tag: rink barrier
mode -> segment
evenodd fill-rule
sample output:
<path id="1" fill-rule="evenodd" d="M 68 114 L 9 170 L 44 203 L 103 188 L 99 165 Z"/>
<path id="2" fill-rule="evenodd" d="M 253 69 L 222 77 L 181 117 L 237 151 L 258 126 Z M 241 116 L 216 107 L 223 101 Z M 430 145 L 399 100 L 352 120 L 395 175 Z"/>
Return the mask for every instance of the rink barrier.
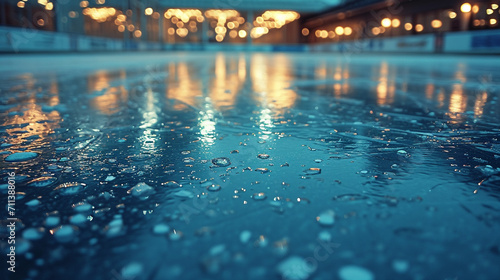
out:
<path id="1" fill-rule="evenodd" d="M 435 33 L 411 36 L 384 38 L 366 38 L 361 40 L 336 43 L 329 43 L 309 45 L 299 44 L 295 45 L 235 44 L 222 44 L 218 43 L 200 44 L 183 43 L 179 44 L 162 44 L 154 42 L 144 42 L 132 40 L 128 41 L 73 34 L 44 31 L 33 29 L 0 26 L 0 53 L 50 52 L 66 52 L 111 51 L 148 51 L 152 50 L 183 51 L 249 51 L 272 52 L 329 52 L 348 53 L 352 54 L 365 52 L 372 53 L 380 52 L 397 53 L 500 53 L 500 30 L 488 30 L 469 32 Z"/>

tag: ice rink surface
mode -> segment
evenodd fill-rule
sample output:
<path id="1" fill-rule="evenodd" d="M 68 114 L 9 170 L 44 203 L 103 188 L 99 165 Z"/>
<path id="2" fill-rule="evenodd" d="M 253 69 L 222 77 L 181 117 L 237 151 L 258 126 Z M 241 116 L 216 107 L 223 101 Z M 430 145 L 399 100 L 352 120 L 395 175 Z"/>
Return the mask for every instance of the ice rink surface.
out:
<path id="1" fill-rule="evenodd" d="M 10 279 L 94 279 L 98 280 L 189 279 L 500 279 L 500 57 L 479 56 L 241 53 L 130 53 L 104 54 L 0 56 L 0 144 L 2 180 L 0 187 L 2 206 L 7 206 L 9 172 L 15 172 L 16 260 L 16 274 L 1 271 Z M 0 235 L 7 236 L 7 207 L 3 207 Z M 1 239 L 2 255 L 9 253 L 7 239 Z"/>

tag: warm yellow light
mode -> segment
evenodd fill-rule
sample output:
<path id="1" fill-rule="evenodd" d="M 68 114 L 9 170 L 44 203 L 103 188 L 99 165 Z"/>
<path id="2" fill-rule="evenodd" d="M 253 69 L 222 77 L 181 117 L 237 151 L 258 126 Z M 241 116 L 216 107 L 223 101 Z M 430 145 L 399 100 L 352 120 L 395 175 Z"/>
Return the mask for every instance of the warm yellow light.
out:
<path id="1" fill-rule="evenodd" d="M 487 8 L 486 13 L 489 15 L 493 14 L 494 10 L 493 12 L 493 9 L 488 9 Z"/>
<path id="2" fill-rule="evenodd" d="M 317 38 L 320 37 L 321 33 L 321 30 L 316 30 L 315 33 L 315 35 Z"/>
<path id="3" fill-rule="evenodd" d="M 321 30 L 320 35 L 320 37 L 324 39 L 328 37 L 328 31 L 324 30 Z"/>
<path id="4" fill-rule="evenodd" d="M 341 35 L 345 34 L 344 33 L 344 28 L 340 26 L 337 26 L 335 29 L 335 33 L 340 36 Z"/>
<path id="5" fill-rule="evenodd" d="M 440 20 L 436 19 L 431 22 L 431 26 L 436 29 L 438 29 L 442 27 L 442 22 Z"/>
<path id="6" fill-rule="evenodd" d="M 408 31 L 412 30 L 413 27 L 411 23 L 405 23 L 404 28 L 406 28 L 404 29 Z"/>
<path id="7" fill-rule="evenodd" d="M 99 22 L 105 22 L 116 14 L 116 9 L 112 8 L 103 7 L 101 8 L 86 8 L 82 10 L 82 13 L 87 16 L 89 16 L 94 20 L 98 21 Z"/>
<path id="8" fill-rule="evenodd" d="M 187 28 L 179 28 L 176 30 L 176 34 L 181 37 L 183 38 L 187 36 L 189 32 Z"/>
<path id="9" fill-rule="evenodd" d="M 38 3 L 44 6 L 47 4 L 47 0 L 38 0 Z"/>
<path id="10" fill-rule="evenodd" d="M 424 31 L 423 30 L 424 28 L 422 24 L 418 24 L 415 26 L 415 30 L 418 32 Z"/>
<path id="11" fill-rule="evenodd" d="M 328 34 L 328 38 L 332 39 L 336 36 L 334 31 L 329 31 Z"/>
<path id="12" fill-rule="evenodd" d="M 145 15 L 152 15 L 153 13 L 153 9 L 149 7 L 145 9 Z"/>
<path id="13" fill-rule="evenodd" d="M 167 33 L 170 35 L 174 35 L 175 33 L 175 29 L 171 27 L 169 29 L 168 27 Z"/>
<path id="14" fill-rule="evenodd" d="M 392 22 L 392 27 L 395 28 L 399 27 L 400 25 L 400 20 L 398 19 L 393 19 Z"/>
<path id="15" fill-rule="evenodd" d="M 265 11 L 262 15 L 258 16 L 254 22 L 255 27 L 265 27 L 270 29 L 274 29 L 274 28 L 278 29 L 291 22 L 301 17 L 297 12 L 291 11 Z M 244 22 L 238 22 L 241 24 Z M 257 37 L 259 35 L 256 33 Z"/>
<path id="16" fill-rule="evenodd" d="M 135 29 L 135 26 L 131 24 L 132 25 L 128 25 L 127 28 L 128 31 L 131 32 Z"/>
<path id="17" fill-rule="evenodd" d="M 380 33 L 380 28 L 376 27 L 373 27 L 371 31 L 372 31 L 372 34 L 377 35 L 381 34 Z"/>
<path id="18" fill-rule="evenodd" d="M 245 38 L 247 36 L 247 32 L 244 30 L 240 30 L 238 33 L 239 37 L 241 38 Z"/>
<path id="19" fill-rule="evenodd" d="M 26 7 L 25 6 L 25 2 L 21 1 L 20 0 L 17 4 L 17 7 L 22 8 Z"/>
<path id="20" fill-rule="evenodd" d="M 74 11 L 70 11 L 68 14 L 68 15 L 70 18 L 74 18 L 77 17 L 77 13 Z"/>
<path id="21" fill-rule="evenodd" d="M 496 10 L 494 9 L 498 9 L 499 5 L 497 4 L 493 4 L 491 5 L 492 9 Z"/>
<path id="22" fill-rule="evenodd" d="M 120 32 L 124 32 L 125 30 L 125 26 L 123 25 L 119 25 L 118 28 L 119 33 Z"/>
<path id="23" fill-rule="evenodd" d="M 479 6 L 478 5 L 474 5 L 472 8 L 472 12 L 474 13 L 478 13 L 479 11 Z"/>
<path id="24" fill-rule="evenodd" d="M 101 5 L 105 3 L 105 0 L 96 0 L 96 3 Z"/>
<path id="25" fill-rule="evenodd" d="M 46 10 L 52 10 L 53 8 L 53 3 L 51 2 L 49 2 L 45 7 Z"/>
<path id="26" fill-rule="evenodd" d="M 126 16 L 122 14 L 118 15 L 117 18 L 118 20 L 123 22 L 124 21 L 126 20 Z"/>
<path id="27" fill-rule="evenodd" d="M 84 8 L 88 7 L 89 3 L 88 1 L 81 1 L 80 3 L 80 7 Z"/>
<path id="28" fill-rule="evenodd" d="M 348 36 L 352 34 L 352 28 L 348 27 L 345 27 L 344 30 L 344 35 Z"/>
<path id="29" fill-rule="evenodd" d="M 133 34 L 135 36 L 133 37 L 140 38 L 142 36 L 142 32 L 139 30 L 135 30 Z"/>
<path id="30" fill-rule="evenodd" d="M 45 24 L 45 21 L 44 20 L 40 18 L 40 19 L 37 20 L 37 25 L 42 26 L 46 25 Z"/>
<path id="31" fill-rule="evenodd" d="M 469 3 L 463 3 L 461 6 L 460 10 L 462 11 L 460 12 L 466 13 L 470 12 L 472 7 L 471 8 L 471 4 Z"/>
<path id="32" fill-rule="evenodd" d="M 381 22 L 381 24 L 382 26 L 388 28 L 386 27 L 390 27 L 392 23 L 391 19 L 387 18 L 384 18 Z"/>
<path id="33" fill-rule="evenodd" d="M 229 33 L 230 38 L 236 38 L 238 36 L 238 32 L 235 30 L 231 30 Z"/>
<path id="34" fill-rule="evenodd" d="M 479 26 L 480 25 L 480 21 L 477 19 L 476 18 L 473 22 L 474 27 L 475 26 Z"/>
<path id="35" fill-rule="evenodd" d="M 219 42 L 220 42 L 225 38 L 220 34 L 219 33 L 216 37 L 216 41 Z"/>
<path id="36" fill-rule="evenodd" d="M 456 18 L 457 14 L 455 12 L 451 11 L 450 13 L 449 11 L 449 18 L 453 19 Z"/>
<path id="37" fill-rule="evenodd" d="M 303 28 L 302 31 L 302 35 L 304 36 L 308 36 L 309 34 L 309 29 L 305 28 Z"/>
<path id="38" fill-rule="evenodd" d="M 497 20 L 495 19 L 490 19 L 490 25 L 494 25 L 497 24 Z"/>

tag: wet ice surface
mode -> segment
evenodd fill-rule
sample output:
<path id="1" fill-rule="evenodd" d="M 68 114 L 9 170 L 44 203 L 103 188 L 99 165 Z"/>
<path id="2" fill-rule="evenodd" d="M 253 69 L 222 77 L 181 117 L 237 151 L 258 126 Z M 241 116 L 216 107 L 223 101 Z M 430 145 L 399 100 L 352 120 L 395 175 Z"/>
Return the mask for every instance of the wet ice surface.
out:
<path id="1" fill-rule="evenodd" d="M 22 57 L 9 69 L 0 67 L 1 126 L 2 206 L 7 204 L 8 171 L 16 172 L 18 258 L 16 279 L 141 279 L 455 279 L 492 279 L 500 277 L 500 125 L 500 60 L 495 57 L 438 57 L 407 56 L 385 57 L 288 54 L 191 54 L 99 55 L 77 58 L 70 56 Z M 4 219 L 1 234 L 7 234 Z"/>

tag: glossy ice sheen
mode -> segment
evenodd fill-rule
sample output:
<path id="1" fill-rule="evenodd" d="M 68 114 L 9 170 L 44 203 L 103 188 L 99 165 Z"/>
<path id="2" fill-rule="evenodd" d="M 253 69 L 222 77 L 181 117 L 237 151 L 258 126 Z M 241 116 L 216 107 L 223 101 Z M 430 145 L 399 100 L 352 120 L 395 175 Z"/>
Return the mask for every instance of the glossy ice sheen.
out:
<path id="1" fill-rule="evenodd" d="M 386 56 L 314 54 L 286 54 L 155 53 L 149 54 L 37 55 L 2 58 L 10 63 L 0 63 L 1 179 L 7 184 L 9 171 L 26 180 L 17 182 L 15 190 L 26 194 L 16 205 L 16 215 L 24 224 L 18 228 L 17 236 L 32 236 L 33 228 L 45 233 L 40 239 L 32 238 L 16 255 L 18 279 L 120 279 L 131 276 L 138 279 L 279 279 L 290 274 L 293 279 L 350 279 L 357 274 L 369 279 L 500 279 L 500 176 L 500 105 L 500 58 L 483 56 Z M 7 155 L 26 151 L 38 153 L 38 157 L 22 162 L 8 162 Z M 57 186 L 52 186 L 28 187 L 39 178 L 57 178 Z M 325 227 L 317 219 L 329 209 L 333 214 Z M 76 214 L 74 205 L 92 205 L 84 214 Z M 293 272 L 294 263 L 313 265 Z M 85 223 L 75 223 L 75 217 L 86 217 Z M 7 195 L 1 195 L 2 206 L 7 204 Z M 254 199 L 261 192 L 265 200 Z M 47 217 L 61 218 L 50 222 Z"/>

